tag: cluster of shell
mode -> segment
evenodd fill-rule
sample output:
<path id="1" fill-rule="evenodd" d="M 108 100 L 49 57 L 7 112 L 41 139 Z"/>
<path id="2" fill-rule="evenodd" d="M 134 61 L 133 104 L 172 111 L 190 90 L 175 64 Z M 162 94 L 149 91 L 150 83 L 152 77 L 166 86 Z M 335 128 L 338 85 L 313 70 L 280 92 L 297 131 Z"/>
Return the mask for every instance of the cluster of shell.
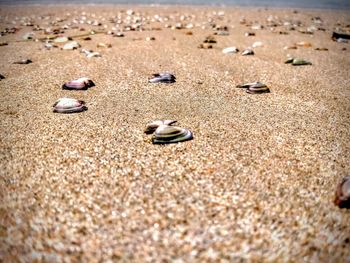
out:
<path id="1" fill-rule="evenodd" d="M 85 102 L 84 101 L 71 98 L 61 98 L 55 102 L 53 106 L 53 112 L 60 113 L 73 113 L 85 111 L 88 109 Z M 84 77 L 78 79 L 67 82 L 62 85 L 62 89 L 67 90 L 86 90 L 96 85 L 94 83 L 91 79 Z"/>
<path id="2" fill-rule="evenodd" d="M 157 120 L 152 122 L 147 125 L 144 131 L 147 134 L 153 134 L 152 139 L 152 143 L 155 144 L 165 144 L 176 143 L 191 140 L 193 139 L 193 135 L 191 131 L 187 129 L 172 125 L 178 121 L 174 120 Z"/>
<path id="3" fill-rule="evenodd" d="M 246 89 L 246 92 L 250 94 L 255 94 L 270 93 L 270 89 L 264 84 L 260 82 L 254 82 L 252 83 L 246 83 L 241 85 L 237 85 L 236 87 Z"/>

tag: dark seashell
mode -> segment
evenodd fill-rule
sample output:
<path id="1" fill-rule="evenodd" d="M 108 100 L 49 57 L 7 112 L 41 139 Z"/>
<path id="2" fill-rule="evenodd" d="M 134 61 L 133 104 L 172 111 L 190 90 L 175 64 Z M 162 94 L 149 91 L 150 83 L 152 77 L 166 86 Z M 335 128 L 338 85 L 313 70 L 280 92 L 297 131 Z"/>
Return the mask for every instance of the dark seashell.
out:
<path id="1" fill-rule="evenodd" d="M 152 75 L 154 76 L 150 79 L 149 80 L 150 83 L 172 83 L 176 82 L 176 78 L 173 74 L 165 72 L 166 73 L 157 73 Z"/>
<path id="2" fill-rule="evenodd" d="M 253 32 L 246 32 L 245 35 L 246 37 L 251 36 L 255 36 L 255 33 Z"/>
<path id="3" fill-rule="evenodd" d="M 17 61 L 12 64 L 29 64 L 33 62 L 29 59 L 25 59 L 23 60 Z"/>
<path id="4" fill-rule="evenodd" d="M 81 78 L 79 78 L 79 79 L 68 82 L 62 85 L 62 89 L 71 90 L 86 90 L 91 87 L 95 86 L 94 82 L 91 80 L 85 77 Z"/>
<path id="5" fill-rule="evenodd" d="M 350 209 L 350 177 L 344 177 L 339 185 L 338 185 L 336 190 L 334 203 L 340 208 L 343 208 Z"/>
<path id="6" fill-rule="evenodd" d="M 206 43 L 202 44 L 201 43 L 198 47 L 198 48 L 203 49 L 211 49 L 214 47 L 210 44 Z"/>
<path id="7" fill-rule="evenodd" d="M 328 51 L 328 48 L 315 48 L 315 50 L 320 51 Z"/>
<path id="8" fill-rule="evenodd" d="M 350 39 L 350 35 L 349 34 L 341 33 L 333 32 L 332 37 L 333 40 L 344 39 L 346 40 L 347 39 L 349 40 Z"/>
<path id="9" fill-rule="evenodd" d="M 202 42 L 204 43 L 208 43 L 212 44 L 217 43 L 217 42 L 213 36 L 210 36 L 206 37 L 206 39 Z"/>
<path id="10" fill-rule="evenodd" d="M 54 106 L 53 112 L 60 113 L 73 113 L 85 111 L 88 109 L 85 105 L 85 102 L 81 100 L 74 99 L 68 98 L 62 98 L 60 99 L 54 103 L 53 108 Z"/>
<path id="11" fill-rule="evenodd" d="M 0 74 L 0 80 L 2 79 L 6 79 L 5 78 L 4 76 Z"/>
<path id="12" fill-rule="evenodd" d="M 152 122 L 147 125 L 143 133 L 150 134 L 154 133 L 157 128 L 162 125 L 167 125 L 169 126 L 177 122 L 176 120 L 157 120 Z"/>
<path id="13" fill-rule="evenodd" d="M 238 88 L 242 88 L 257 87 L 255 88 L 263 87 L 267 87 L 266 85 L 260 82 L 254 82 L 250 83 L 247 83 L 240 85 L 235 86 Z"/>
<path id="14" fill-rule="evenodd" d="M 240 85 L 235 86 L 238 88 L 245 88 L 247 93 L 253 94 L 270 93 L 270 89 L 264 84 L 260 82 L 255 82 L 251 83 L 247 83 Z"/>
<path id="15" fill-rule="evenodd" d="M 251 86 L 253 87 L 250 87 L 245 91 L 250 94 L 255 94 L 270 93 L 270 92 L 269 88 L 265 86 L 266 87 L 257 87 Z"/>
<path id="16" fill-rule="evenodd" d="M 156 130 L 152 138 L 153 145 L 154 144 L 165 144 L 181 142 L 193 139 L 193 135 L 191 131 L 186 129 L 174 126 L 162 125 L 161 124 Z"/>

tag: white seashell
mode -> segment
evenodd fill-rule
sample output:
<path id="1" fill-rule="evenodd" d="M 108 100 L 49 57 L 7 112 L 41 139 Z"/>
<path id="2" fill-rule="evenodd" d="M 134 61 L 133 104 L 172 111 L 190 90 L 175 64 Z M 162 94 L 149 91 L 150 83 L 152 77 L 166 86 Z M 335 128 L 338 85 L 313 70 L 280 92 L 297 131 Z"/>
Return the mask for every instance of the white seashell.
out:
<path id="1" fill-rule="evenodd" d="M 101 57 L 101 54 L 98 52 L 92 52 L 88 54 L 87 53 L 87 58 L 97 57 Z"/>
<path id="2" fill-rule="evenodd" d="M 147 134 L 152 134 L 159 126 L 164 125 L 169 125 L 169 126 L 177 122 L 176 120 L 157 120 L 147 124 L 147 125 L 144 131 Z"/>
<path id="3" fill-rule="evenodd" d="M 254 51 L 252 49 L 248 48 L 246 49 L 242 52 L 243 57 L 244 56 L 249 55 L 254 55 Z"/>
<path id="4" fill-rule="evenodd" d="M 191 131 L 184 128 L 173 126 L 164 125 L 160 125 L 156 130 L 152 138 L 153 145 L 154 144 L 165 144 L 181 142 L 193 139 L 193 135 Z"/>
<path id="5" fill-rule="evenodd" d="M 68 82 L 63 85 L 62 84 L 62 89 L 73 90 L 85 90 L 96 85 L 94 83 L 92 80 L 85 77 L 84 77 L 74 80 Z"/>
<path id="6" fill-rule="evenodd" d="M 81 112 L 87 110 L 87 107 L 85 106 L 85 102 L 80 100 L 69 98 L 61 98 L 55 102 L 53 106 L 54 107 L 53 112 L 62 113 L 70 113 Z"/>
<path id="7" fill-rule="evenodd" d="M 235 47 L 226 47 L 228 48 L 225 48 L 221 51 L 225 54 L 232 53 L 238 53 L 239 51 L 239 49 Z"/>
<path id="8" fill-rule="evenodd" d="M 258 47 L 262 47 L 263 45 L 263 43 L 259 41 L 255 42 L 254 42 L 252 46 L 254 48 Z"/>
<path id="9" fill-rule="evenodd" d="M 67 43 L 63 46 L 64 51 L 65 50 L 72 50 L 77 49 L 81 46 L 80 45 L 77 41 L 72 41 Z"/>
<path id="10" fill-rule="evenodd" d="M 57 43 L 62 43 L 67 42 L 70 40 L 66 37 L 58 37 L 54 39 L 54 42 Z"/>

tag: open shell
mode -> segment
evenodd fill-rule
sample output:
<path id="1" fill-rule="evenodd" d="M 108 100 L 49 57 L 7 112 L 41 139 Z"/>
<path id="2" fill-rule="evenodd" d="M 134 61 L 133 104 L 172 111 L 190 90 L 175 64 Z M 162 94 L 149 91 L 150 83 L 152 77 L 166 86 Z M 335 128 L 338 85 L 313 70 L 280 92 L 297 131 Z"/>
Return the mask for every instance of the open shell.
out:
<path id="1" fill-rule="evenodd" d="M 345 208 L 350 209 L 350 177 L 344 177 L 340 184 L 337 186 L 334 203 L 340 208 Z"/>
<path id="2" fill-rule="evenodd" d="M 159 126 L 164 125 L 171 125 L 177 122 L 176 120 L 157 120 L 147 124 L 147 125 L 144 131 L 146 134 L 150 134 L 154 133 Z"/>
<path id="3" fill-rule="evenodd" d="M 63 85 L 62 84 L 62 89 L 73 90 L 85 90 L 91 87 L 95 86 L 94 82 L 91 80 L 85 77 L 74 80 L 68 82 Z"/>
<path id="4" fill-rule="evenodd" d="M 54 107 L 53 112 L 60 113 L 70 113 L 81 112 L 87 110 L 87 108 L 84 101 L 70 98 L 61 98 L 55 102 L 53 106 Z"/>
<path id="5" fill-rule="evenodd" d="M 165 144 L 181 142 L 193 139 L 193 135 L 191 131 L 184 128 L 174 126 L 164 125 L 160 125 L 156 130 L 152 138 L 153 145 L 154 144 Z"/>

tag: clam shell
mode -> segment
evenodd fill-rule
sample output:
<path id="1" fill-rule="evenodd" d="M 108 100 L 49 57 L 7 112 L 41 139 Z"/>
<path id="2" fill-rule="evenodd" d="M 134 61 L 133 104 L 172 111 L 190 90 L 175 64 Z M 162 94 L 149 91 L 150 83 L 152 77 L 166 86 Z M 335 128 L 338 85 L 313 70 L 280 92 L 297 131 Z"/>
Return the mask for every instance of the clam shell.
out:
<path id="1" fill-rule="evenodd" d="M 177 122 L 176 120 L 157 120 L 147 124 L 147 125 L 144 131 L 146 134 L 150 134 L 154 133 L 157 128 L 162 125 L 171 125 Z"/>
<path id="2" fill-rule="evenodd" d="M 61 98 L 55 102 L 53 106 L 54 107 L 53 112 L 62 113 L 70 113 L 81 112 L 87 110 L 87 108 L 84 101 L 70 98 Z"/>
<path id="3" fill-rule="evenodd" d="M 95 86 L 94 82 L 91 80 L 85 77 L 81 77 L 83 78 L 78 78 L 80 79 L 70 81 L 62 85 L 62 89 L 73 90 L 85 90 L 91 87 Z"/>
<path id="4" fill-rule="evenodd" d="M 238 88 L 248 88 L 252 87 L 257 88 L 267 87 L 266 85 L 260 82 L 254 82 L 250 83 L 247 83 L 240 85 L 235 86 Z"/>
<path id="5" fill-rule="evenodd" d="M 77 49 L 81 46 L 80 45 L 77 41 L 72 41 L 67 43 L 63 46 L 64 51 L 65 50 L 72 50 Z"/>
<path id="6" fill-rule="evenodd" d="M 345 208 L 350 209 L 350 177 L 344 177 L 341 182 L 337 187 L 335 197 L 334 203 L 340 208 Z"/>
<path id="7" fill-rule="evenodd" d="M 251 86 L 253 87 L 249 87 L 246 91 L 246 92 L 251 94 L 255 94 L 270 93 L 270 89 L 266 86 L 262 87 L 257 87 Z"/>
<path id="8" fill-rule="evenodd" d="M 184 128 L 174 126 L 162 125 L 161 124 L 156 130 L 152 138 L 153 145 L 154 144 L 165 144 L 181 142 L 193 139 L 193 135 L 191 131 Z"/>
<path id="9" fill-rule="evenodd" d="M 252 49 L 248 48 L 249 49 L 245 49 L 242 53 L 243 56 L 248 55 L 254 55 L 254 51 Z"/>
<path id="10" fill-rule="evenodd" d="M 232 53 L 238 53 L 239 51 L 240 50 L 236 47 L 226 47 L 228 48 L 225 48 L 221 51 L 225 54 Z"/>
<path id="11" fill-rule="evenodd" d="M 312 65 L 312 63 L 303 59 L 298 58 L 294 58 L 292 62 L 292 65 L 295 66 L 308 65 Z"/>
<path id="12" fill-rule="evenodd" d="M 12 64 L 29 64 L 33 62 L 29 59 L 22 59 L 24 60 L 17 61 Z"/>
<path id="13" fill-rule="evenodd" d="M 154 76 L 150 79 L 149 80 L 150 83 L 172 83 L 176 82 L 176 78 L 173 74 L 165 72 L 163 73 L 157 73 L 152 75 Z"/>

